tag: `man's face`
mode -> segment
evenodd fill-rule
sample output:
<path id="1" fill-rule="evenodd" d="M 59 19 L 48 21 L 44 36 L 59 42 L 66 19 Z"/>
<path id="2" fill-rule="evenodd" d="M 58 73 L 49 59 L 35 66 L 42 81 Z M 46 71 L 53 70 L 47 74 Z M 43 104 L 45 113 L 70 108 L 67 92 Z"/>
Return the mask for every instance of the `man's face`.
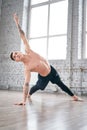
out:
<path id="1" fill-rule="evenodd" d="M 23 54 L 20 52 L 13 52 L 13 56 L 12 54 L 13 59 L 17 62 L 21 61 L 23 57 Z"/>

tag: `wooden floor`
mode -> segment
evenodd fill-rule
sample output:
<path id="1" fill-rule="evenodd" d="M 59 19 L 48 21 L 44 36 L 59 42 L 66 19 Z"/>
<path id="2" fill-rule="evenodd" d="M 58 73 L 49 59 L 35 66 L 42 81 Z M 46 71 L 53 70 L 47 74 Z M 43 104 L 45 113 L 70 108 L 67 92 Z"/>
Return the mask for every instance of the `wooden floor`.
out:
<path id="1" fill-rule="evenodd" d="M 22 92 L 4 91 L 0 91 L 0 130 L 87 130 L 87 97 L 83 97 L 84 101 L 85 102 L 78 102 L 72 101 L 71 97 L 64 95 L 53 94 L 41 93 L 35 93 L 32 97 L 32 102 L 27 102 L 26 106 L 15 106 L 14 103 L 19 102 L 22 98 Z"/>

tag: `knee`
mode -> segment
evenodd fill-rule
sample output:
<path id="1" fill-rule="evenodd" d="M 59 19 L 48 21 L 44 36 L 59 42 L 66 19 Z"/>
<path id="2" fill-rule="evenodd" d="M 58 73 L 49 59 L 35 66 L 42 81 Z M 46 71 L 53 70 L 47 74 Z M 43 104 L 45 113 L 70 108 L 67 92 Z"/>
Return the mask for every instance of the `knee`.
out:
<path id="1" fill-rule="evenodd" d="M 31 86 L 31 90 L 39 90 L 41 88 L 39 86 L 35 85 L 32 87 Z"/>
<path id="2" fill-rule="evenodd" d="M 35 86 L 31 87 L 29 94 L 31 95 L 35 92 L 40 89 L 36 84 Z"/>
<path id="3" fill-rule="evenodd" d="M 44 87 L 40 87 L 40 90 L 44 90 L 46 88 Z"/>

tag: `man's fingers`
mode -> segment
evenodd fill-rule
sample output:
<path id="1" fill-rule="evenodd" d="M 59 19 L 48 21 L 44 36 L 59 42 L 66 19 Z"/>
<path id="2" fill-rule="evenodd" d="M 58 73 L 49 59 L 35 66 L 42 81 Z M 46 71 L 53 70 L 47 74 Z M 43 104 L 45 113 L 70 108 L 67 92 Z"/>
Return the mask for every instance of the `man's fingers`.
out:
<path id="1" fill-rule="evenodd" d="M 18 16 L 18 14 L 16 13 L 12 14 L 15 16 Z"/>
<path id="2" fill-rule="evenodd" d="M 17 13 L 12 14 L 15 16 L 16 14 Z"/>
<path id="3" fill-rule="evenodd" d="M 15 12 L 13 16 L 15 20 L 18 20 L 18 16 Z"/>
<path id="4" fill-rule="evenodd" d="M 13 15 L 14 18 L 17 16 L 15 12 Z"/>

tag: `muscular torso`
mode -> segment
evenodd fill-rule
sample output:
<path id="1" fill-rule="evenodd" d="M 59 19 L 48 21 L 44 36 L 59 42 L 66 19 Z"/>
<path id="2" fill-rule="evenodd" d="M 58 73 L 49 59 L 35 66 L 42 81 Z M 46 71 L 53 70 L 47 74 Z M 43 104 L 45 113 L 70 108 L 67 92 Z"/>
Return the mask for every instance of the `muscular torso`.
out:
<path id="1" fill-rule="evenodd" d="M 48 62 L 42 57 L 38 54 L 34 52 L 31 50 L 30 50 L 29 54 L 25 55 L 26 60 L 27 62 L 25 64 L 25 69 L 30 71 L 31 72 L 37 72 L 41 75 L 43 76 L 47 76 L 50 72 L 50 66 Z"/>

